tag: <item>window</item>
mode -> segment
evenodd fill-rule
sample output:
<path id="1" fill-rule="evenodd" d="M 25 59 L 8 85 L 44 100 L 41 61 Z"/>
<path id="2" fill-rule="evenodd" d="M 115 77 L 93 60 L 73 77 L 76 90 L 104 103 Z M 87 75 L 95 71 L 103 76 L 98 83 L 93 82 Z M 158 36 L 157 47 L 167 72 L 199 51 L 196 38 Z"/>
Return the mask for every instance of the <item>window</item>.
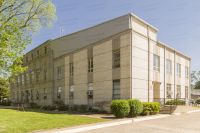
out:
<path id="1" fill-rule="evenodd" d="M 38 100 L 39 98 L 39 89 L 37 89 L 37 95 L 36 96 Z"/>
<path id="2" fill-rule="evenodd" d="M 88 99 L 92 99 L 93 97 L 93 83 L 89 83 L 88 86 L 88 90 L 87 95 L 88 93 Z"/>
<path id="3" fill-rule="evenodd" d="M 188 79 L 188 67 L 185 66 L 185 78 Z"/>
<path id="4" fill-rule="evenodd" d="M 28 61 L 28 55 L 26 58 L 26 64 Z"/>
<path id="5" fill-rule="evenodd" d="M 48 79 L 47 78 L 47 70 L 44 70 L 44 80 Z"/>
<path id="6" fill-rule="evenodd" d="M 171 84 L 167 84 L 166 88 L 167 86 L 167 98 L 171 98 L 172 97 Z"/>
<path id="7" fill-rule="evenodd" d="M 188 99 L 188 86 L 185 86 L 185 98 Z"/>
<path id="8" fill-rule="evenodd" d="M 181 89 L 180 85 L 177 85 L 177 95 L 176 93 L 177 97 L 177 98 L 181 98 Z"/>
<path id="9" fill-rule="evenodd" d="M 31 54 L 31 60 L 33 60 L 33 54 Z"/>
<path id="10" fill-rule="evenodd" d="M 120 79 L 116 80 L 113 80 L 113 99 L 120 99 Z"/>
<path id="11" fill-rule="evenodd" d="M 60 99 L 61 97 L 61 87 L 57 87 L 57 98 Z"/>
<path id="12" fill-rule="evenodd" d="M 19 101 L 19 91 L 17 91 L 17 98 Z"/>
<path id="13" fill-rule="evenodd" d="M 34 83 L 34 71 L 32 71 L 31 74 L 31 83 Z"/>
<path id="14" fill-rule="evenodd" d="M 72 84 L 69 88 L 69 98 L 72 99 L 74 98 L 74 86 Z"/>
<path id="15" fill-rule="evenodd" d="M 70 65 L 70 76 L 74 76 L 74 70 L 73 63 L 68 64 Z"/>
<path id="16" fill-rule="evenodd" d="M 166 60 L 166 73 L 170 75 L 171 75 L 171 61 L 170 60 Z"/>
<path id="17" fill-rule="evenodd" d="M 93 58 L 89 58 L 88 61 L 88 72 L 93 72 Z"/>
<path id="18" fill-rule="evenodd" d="M 29 73 L 26 73 L 26 82 L 24 83 L 28 84 L 29 78 Z"/>
<path id="19" fill-rule="evenodd" d="M 61 79 L 61 68 L 58 68 L 58 79 Z"/>
<path id="20" fill-rule="evenodd" d="M 24 94 L 22 90 L 21 93 L 21 98 L 23 98 Z"/>
<path id="21" fill-rule="evenodd" d="M 13 101 L 15 98 L 15 92 L 13 92 Z"/>
<path id="22" fill-rule="evenodd" d="M 33 93 L 31 89 L 31 95 L 30 93 L 31 97 L 31 100 L 33 100 Z"/>
<path id="23" fill-rule="evenodd" d="M 153 55 L 153 70 L 158 71 L 159 71 L 159 57 L 155 55 Z"/>
<path id="24" fill-rule="evenodd" d="M 39 57 L 39 51 L 38 49 L 36 56 L 37 57 Z"/>
<path id="25" fill-rule="evenodd" d="M 181 77 L 181 72 L 180 74 L 181 70 L 181 65 L 177 63 L 177 77 Z"/>
<path id="26" fill-rule="evenodd" d="M 24 75 L 22 75 L 22 86 L 24 86 Z"/>
<path id="27" fill-rule="evenodd" d="M 18 76 L 17 79 L 17 87 L 19 87 L 20 81 L 20 76 Z"/>
<path id="28" fill-rule="evenodd" d="M 47 47 L 45 47 L 45 55 L 47 52 Z"/>
<path id="29" fill-rule="evenodd" d="M 119 68 L 120 66 L 120 50 L 115 50 L 117 51 L 113 51 L 113 68 Z"/>
<path id="30" fill-rule="evenodd" d="M 44 99 L 47 99 L 47 90 L 48 89 L 44 88 Z"/>
<path id="31" fill-rule="evenodd" d="M 36 81 L 39 82 L 40 80 L 40 69 L 37 69 L 36 72 Z"/>

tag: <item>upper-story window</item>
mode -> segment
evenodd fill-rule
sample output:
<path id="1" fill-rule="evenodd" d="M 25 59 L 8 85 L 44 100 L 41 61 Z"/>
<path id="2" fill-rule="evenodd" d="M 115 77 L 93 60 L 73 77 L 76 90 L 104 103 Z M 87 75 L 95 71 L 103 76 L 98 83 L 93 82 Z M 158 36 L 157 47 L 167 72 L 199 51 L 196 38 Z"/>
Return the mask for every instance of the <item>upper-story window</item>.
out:
<path id="1" fill-rule="evenodd" d="M 40 80 L 40 69 L 37 69 L 36 72 L 36 81 L 39 82 Z"/>
<path id="2" fill-rule="evenodd" d="M 47 47 L 45 45 L 44 51 L 46 55 L 47 52 Z"/>
<path id="3" fill-rule="evenodd" d="M 119 68 L 120 66 L 120 50 L 115 50 L 117 51 L 113 51 L 113 68 Z"/>
<path id="4" fill-rule="evenodd" d="M 36 56 L 37 57 L 39 57 L 39 51 L 38 49 Z"/>
<path id="5" fill-rule="evenodd" d="M 167 84 L 166 86 L 167 90 L 166 89 L 167 93 L 167 98 L 171 98 L 172 97 L 171 84 Z"/>
<path id="6" fill-rule="evenodd" d="M 47 90 L 48 89 L 44 88 L 44 99 L 47 99 Z"/>
<path id="7" fill-rule="evenodd" d="M 17 85 L 19 88 L 20 80 L 20 76 L 18 76 L 17 79 Z"/>
<path id="8" fill-rule="evenodd" d="M 177 77 L 181 77 L 181 65 L 177 63 Z"/>
<path id="9" fill-rule="evenodd" d="M 29 73 L 26 73 L 26 82 L 24 83 L 28 84 L 29 78 Z"/>
<path id="10" fill-rule="evenodd" d="M 70 76 L 74 76 L 74 70 L 73 63 L 71 63 L 69 64 L 70 68 Z"/>
<path id="11" fill-rule="evenodd" d="M 30 60 L 33 60 L 33 54 L 31 54 L 31 56 Z"/>
<path id="12" fill-rule="evenodd" d="M 88 61 L 88 72 L 93 72 L 93 58 L 89 58 Z"/>
<path id="13" fill-rule="evenodd" d="M 185 77 L 187 80 L 188 76 L 188 67 L 185 66 Z"/>
<path id="14" fill-rule="evenodd" d="M 26 58 L 26 63 L 28 63 L 28 55 Z"/>
<path id="15" fill-rule="evenodd" d="M 120 99 L 120 79 L 116 80 L 113 80 L 113 99 Z"/>
<path id="16" fill-rule="evenodd" d="M 34 83 L 34 71 L 32 71 L 31 74 L 31 83 Z"/>
<path id="17" fill-rule="evenodd" d="M 24 75 L 22 75 L 22 87 L 24 84 Z"/>
<path id="18" fill-rule="evenodd" d="M 44 70 L 44 80 L 48 79 L 47 78 L 47 70 Z"/>
<path id="19" fill-rule="evenodd" d="M 166 60 L 166 73 L 170 75 L 171 75 L 171 61 L 170 60 Z"/>
<path id="20" fill-rule="evenodd" d="M 58 68 L 58 74 L 57 72 L 58 76 L 58 79 L 61 79 L 61 68 Z"/>
<path id="21" fill-rule="evenodd" d="M 177 85 L 177 92 L 176 96 L 177 98 L 181 98 L 181 86 L 179 85 Z"/>
<path id="22" fill-rule="evenodd" d="M 158 71 L 159 71 L 159 57 L 155 55 L 153 55 L 153 70 Z"/>

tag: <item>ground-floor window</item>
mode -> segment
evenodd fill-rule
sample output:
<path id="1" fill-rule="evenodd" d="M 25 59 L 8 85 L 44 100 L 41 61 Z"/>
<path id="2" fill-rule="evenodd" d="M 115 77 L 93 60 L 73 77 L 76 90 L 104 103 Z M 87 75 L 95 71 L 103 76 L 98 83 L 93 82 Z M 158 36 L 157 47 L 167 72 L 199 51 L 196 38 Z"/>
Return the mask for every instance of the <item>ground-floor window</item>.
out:
<path id="1" fill-rule="evenodd" d="M 188 86 L 185 86 L 185 98 L 188 99 Z"/>
<path id="2" fill-rule="evenodd" d="M 113 99 L 120 99 L 120 79 L 116 80 L 113 80 Z"/>
<path id="3" fill-rule="evenodd" d="M 93 97 L 93 83 L 89 83 L 88 86 L 88 90 L 87 95 L 88 93 L 88 99 L 92 99 Z"/>
<path id="4" fill-rule="evenodd" d="M 61 87 L 57 87 L 57 98 L 60 99 L 61 97 Z"/>
<path id="5" fill-rule="evenodd" d="M 179 85 L 177 85 L 177 91 L 176 96 L 177 98 L 181 98 L 181 86 Z"/>
<path id="6" fill-rule="evenodd" d="M 168 84 L 166 85 L 167 89 L 167 98 L 171 98 L 172 97 L 171 84 Z"/>
<path id="7" fill-rule="evenodd" d="M 39 98 L 39 89 L 37 89 L 37 95 L 36 96 L 38 100 Z"/>
<path id="8" fill-rule="evenodd" d="M 48 89 L 44 88 L 44 99 L 47 99 L 47 90 Z"/>
<path id="9" fill-rule="evenodd" d="M 69 98 L 72 99 L 74 98 L 74 86 L 72 84 L 69 88 Z"/>

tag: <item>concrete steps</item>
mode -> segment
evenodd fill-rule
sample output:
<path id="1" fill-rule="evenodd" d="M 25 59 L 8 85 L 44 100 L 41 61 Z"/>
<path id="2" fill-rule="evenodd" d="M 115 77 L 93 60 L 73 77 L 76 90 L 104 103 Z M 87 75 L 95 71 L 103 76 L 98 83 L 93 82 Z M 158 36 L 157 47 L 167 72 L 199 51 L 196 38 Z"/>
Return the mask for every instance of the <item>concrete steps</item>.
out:
<path id="1" fill-rule="evenodd" d="M 161 108 L 159 113 L 162 114 L 169 114 L 174 112 L 175 109 L 176 111 L 177 106 L 172 105 L 171 108 L 169 105 L 165 105 L 165 106 Z M 169 110 L 172 109 L 172 111 Z"/>

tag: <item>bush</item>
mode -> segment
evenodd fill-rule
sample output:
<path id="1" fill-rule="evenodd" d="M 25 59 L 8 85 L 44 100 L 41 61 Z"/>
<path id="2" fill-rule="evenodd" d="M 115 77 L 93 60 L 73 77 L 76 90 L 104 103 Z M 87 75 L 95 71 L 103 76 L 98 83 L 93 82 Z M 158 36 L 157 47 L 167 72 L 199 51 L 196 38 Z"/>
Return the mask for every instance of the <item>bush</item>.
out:
<path id="1" fill-rule="evenodd" d="M 83 104 L 80 106 L 80 110 L 82 111 L 86 111 L 87 107 L 87 105 Z"/>
<path id="2" fill-rule="evenodd" d="M 143 110 L 143 105 L 141 101 L 137 99 L 132 99 L 128 100 L 130 108 L 130 111 L 129 116 L 133 117 L 137 116 L 141 114 Z"/>
<path id="3" fill-rule="evenodd" d="M 2 105 L 7 106 L 11 106 L 12 101 L 8 100 L 9 101 L 2 101 Z"/>
<path id="4" fill-rule="evenodd" d="M 174 104 L 173 101 L 174 103 L 174 100 L 168 100 L 166 103 L 166 105 L 171 105 L 173 103 L 173 104 L 178 105 L 185 105 L 185 101 L 177 100 L 176 99 Z"/>
<path id="5" fill-rule="evenodd" d="M 37 107 L 36 103 L 32 102 L 29 103 L 31 109 L 32 108 L 36 108 Z"/>
<path id="6" fill-rule="evenodd" d="M 80 106 L 75 104 L 74 103 L 72 110 L 74 111 L 78 111 L 80 108 Z"/>
<path id="7" fill-rule="evenodd" d="M 62 105 L 66 105 L 65 104 L 63 100 L 55 100 L 54 103 L 55 104 L 58 106 Z"/>
<path id="8" fill-rule="evenodd" d="M 94 107 L 91 111 L 91 112 L 98 113 L 99 113 L 99 110 L 98 109 L 94 109 Z"/>
<path id="9" fill-rule="evenodd" d="M 195 100 L 195 103 L 200 104 L 200 98 L 199 98 Z"/>
<path id="10" fill-rule="evenodd" d="M 41 109 L 48 110 L 48 107 L 50 106 L 41 106 Z"/>
<path id="11" fill-rule="evenodd" d="M 128 115 L 130 111 L 130 107 L 128 101 L 124 100 L 115 100 L 113 101 L 112 101 L 110 106 L 111 112 L 112 113 L 117 117 L 120 118 L 128 116 Z"/>
<path id="12" fill-rule="evenodd" d="M 56 110 L 56 106 L 50 106 L 49 105 L 48 110 Z"/>
<path id="13" fill-rule="evenodd" d="M 58 107 L 58 111 L 64 111 L 69 110 L 69 106 L 67 105 L 61 105 L 59 106 Z"/>
<path id="14" fill-rule="evenodd" d="M 143 106 L 143 112 L 140 114 L 145 115 L 146 115 L 150 113 L 152 114 L 156 114 L 160 112 L 159 111 L 161 104 L 156 102 L 142 102 Z"/>

